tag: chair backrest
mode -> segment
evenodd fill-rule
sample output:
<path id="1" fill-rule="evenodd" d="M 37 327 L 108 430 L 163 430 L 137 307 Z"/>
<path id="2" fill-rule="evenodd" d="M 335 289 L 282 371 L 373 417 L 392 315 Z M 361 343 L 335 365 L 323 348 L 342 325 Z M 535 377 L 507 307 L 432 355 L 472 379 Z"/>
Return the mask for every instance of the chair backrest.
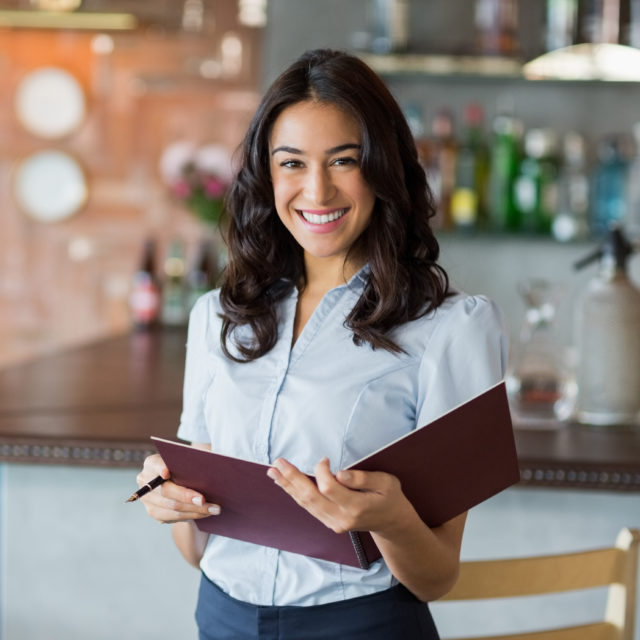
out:
<path id="1" fill-rule="evenodd" d="M 495 636 L 473 636 L 474 640 L 587 640 L 633 640 L 638 573 L 638 549 L 640 541 L 640 530 L 624 528 L 618 536 L 614 547 L 574 553 L 520 558 L 462 562 L 459 579 L 454 588 L 442 599 L 447 601 L 487 599 L 557 593 L 599 587 L 608 587 L 606 611 L 602 621 L 583 625 L 550 629 L 535 632 Z"/>

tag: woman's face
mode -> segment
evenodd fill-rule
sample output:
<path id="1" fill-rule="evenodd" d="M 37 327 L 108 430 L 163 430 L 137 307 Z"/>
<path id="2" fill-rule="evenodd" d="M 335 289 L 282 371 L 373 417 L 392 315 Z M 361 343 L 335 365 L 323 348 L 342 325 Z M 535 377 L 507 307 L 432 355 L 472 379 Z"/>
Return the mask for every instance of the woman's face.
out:
<path id="1" fill-rule="evenodd" d="M 374 191 L 363 178 L 360 167 L 361 140 L 360 129 L 356 121 L 351 115 L 332 105 L 307 100 L 293 105 L 284 110 L 275 121 L 270 138 L 270 167 L 276 208 L 281 221 L 304 250 L 307 266 L 313 258 L 324 260 L 324 264 L 343 264 L 348 251 L 369 224 L 375 200 Z M 354 272 L 362 264 L 352 264 Z M 365 262 L 361 255 L 358 260 Z"/>

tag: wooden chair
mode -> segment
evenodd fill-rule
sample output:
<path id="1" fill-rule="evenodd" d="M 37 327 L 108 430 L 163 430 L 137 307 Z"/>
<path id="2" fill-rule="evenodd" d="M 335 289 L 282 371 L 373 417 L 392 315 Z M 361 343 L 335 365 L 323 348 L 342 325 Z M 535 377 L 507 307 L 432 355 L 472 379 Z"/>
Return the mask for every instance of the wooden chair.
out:
<path id="1" fill-rule="evenodd" d="M 520 558 L 462 562 L 458 583 L 442 600 L 448 601 L 502 598 L 554 593 L 599 587 L 608 587 L 606 609 L 604 620 L 589 624 L 507 635 L 473 636 L 474 640 L 578 640 L 633 640 L 638 573 L 638 549 L 640 541 L 640 530 L 624 528 L 619 534 L 614 547 L 574 553 Z"/>

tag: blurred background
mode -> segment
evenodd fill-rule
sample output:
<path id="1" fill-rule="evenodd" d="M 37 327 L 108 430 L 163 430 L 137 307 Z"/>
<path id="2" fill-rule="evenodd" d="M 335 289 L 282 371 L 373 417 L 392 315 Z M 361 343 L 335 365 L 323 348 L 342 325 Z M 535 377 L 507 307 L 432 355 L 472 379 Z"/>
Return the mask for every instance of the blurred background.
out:
<path id="1" fill-rule="evenodd" d="M 194 298 L 214 286 L 226 255 L 219 230 L 225 192 L 233 171 L 234 154 L 266 86 L 304 50 L 316 47 L 344 48 L 361 56 L 382 76 L 406 114 L 439 209 L 434 223 L 444 264 L 457 287 L 491 296 L 502 308 L 512 333 L 511 389 L 518 393 L 527 381 L 535 387 L 529 420 L 553 429 L 572 416 L 578 351 L 576 323 L 586 290 L 599 270 L 596 262 L 576 271 L 576 262 L 605 244 L 612 224 L 624 229 L 624 266 L 631 292 L 640 283 L 640 260 L 634 255 L 640 235 L 640 0 L 2 0 L 0 4 L 0 369 L 5 370 L 105 338 L 161 328 L 183 329 Z M 123 515 L 120 503 L 134 485 L 135 470 L 9 463 L 0 465 L 0 639 L 195 637 L 191 614 L 198 577 L 172 550 L 167 529 L 153 526 L 134 506 Z M 518 553 L 539 546 L 550 552 L 579 544 L 608 544 L 622 525 L 638 524 L 637 464 L 627 482 L 637 493 L 513 489 L 482 507 L 471 518 L 463 555 L 475 557 L 505 549 Z M 635 386 L 640 375 L 640 314 L 626 308 L 628 360 L 607 364 L 614 371 L 627 366 Z M 547 378 L 539 385 L 521 362 L 541 364 Z M 458 616 L 442 610 L 440 621 L 454 629 Z M 627 435 L 637 449 L 638 428 Z"/>
<path id="2" fill-rule="evenodd" d="M 264 87 L 305 48 L 328 46 L 356 51 L 383 75 L 411 123 L 431 185 L 440 203 L 436 225 L 443 247 L 443 261 L 460 287 L 497 298 L 517 335 L 525 310 L 516 283 L 532 275 L 562 283 L 557 320 L 562 341 L 570 344 L 575 297 L 594 271 L 573 272 L 572 263 L 595 245 L 611 220 L 622 221 L 633 236 L 640 226 L 639 164 L 637 151 L 640 50 L 626 45 L 638 44 L 638 3 L 619 2 L 616 16 L 605 2 L 446 2 L 442 0 L 319 2 L 308 0 L 179 1 L 19 0 L 0 3 L 0 365 L 57 348 L 126 330 L 136 321 L 135 275 L 144 262 L 145 242 L 159 289 L 166 283 L 169 324 L 182 322 L 175 293 L 178 284 L 188 308 L 191 271 L 216 271 L 223 259 L 210 209 L 224 192 L 234 153 Z M 553 51 L 592 47 L 571 57 L 553 59 Z M 216 255 L 202 257 L 209 240 Z M 639 260 L 629 264 L 637 275 Z"/>

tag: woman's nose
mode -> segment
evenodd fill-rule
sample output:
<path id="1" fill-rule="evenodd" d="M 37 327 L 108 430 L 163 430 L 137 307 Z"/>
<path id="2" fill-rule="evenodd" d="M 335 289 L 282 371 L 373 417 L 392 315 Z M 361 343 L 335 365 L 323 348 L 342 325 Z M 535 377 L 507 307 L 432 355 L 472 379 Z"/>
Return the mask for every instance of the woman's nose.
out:
<path id="1" fill-rule="evenodd" d="M 317 204 L 322 204 L 327 202 L 335 195 L 335 186 L 327 169 L 325 168 L 316 168 L 310 170 L 306 177 L 304 192 L 305 197 Z"/>

